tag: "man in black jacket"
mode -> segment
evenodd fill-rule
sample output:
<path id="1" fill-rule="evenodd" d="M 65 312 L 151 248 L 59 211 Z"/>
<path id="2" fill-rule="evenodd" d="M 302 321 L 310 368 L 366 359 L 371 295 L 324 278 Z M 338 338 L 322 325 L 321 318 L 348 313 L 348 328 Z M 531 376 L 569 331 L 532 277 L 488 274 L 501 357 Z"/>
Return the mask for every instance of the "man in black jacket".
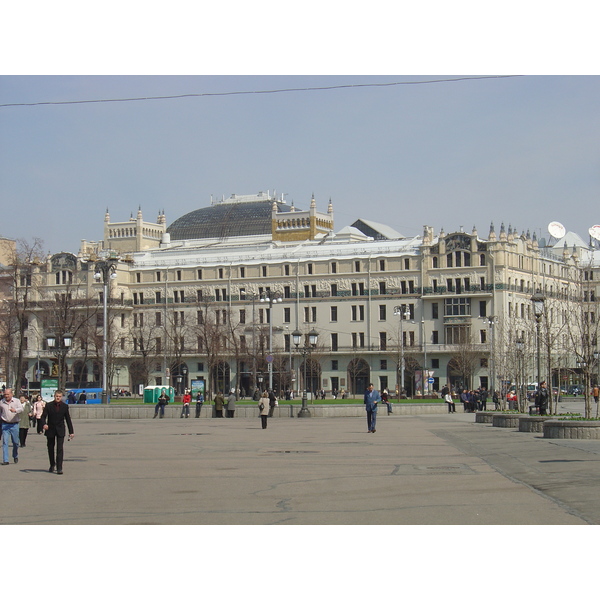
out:
<path id="1" fill-rule="evenodd" d="M 74 438 L 74 431 L 67 404 L 62 402 L 63 392 L 57 389 L 54 396 L 54 401 L 46 404 L 43 411 L 41 419 L 43 429 L 47 438 L 47 443 L 50 465 L 49 472 L 53 472 L 56 466 L 57 474 L 62 475 L 63 451 L 64 439 L 66 434 L 65 425 L 65 420 L 69 433 L 69 439 Z M 54 452 L 56 444 L 56 459 Z"/>
<path id="2" fill-rule="evenodd" d="M 546 411 L 548 406 L 549 398 L 549 393 L 546 382 L 542 381 L 537 392 L 535 401 L 535 405 L 538 406 L 540 416 L 541 415 L 547 415 Z"/>

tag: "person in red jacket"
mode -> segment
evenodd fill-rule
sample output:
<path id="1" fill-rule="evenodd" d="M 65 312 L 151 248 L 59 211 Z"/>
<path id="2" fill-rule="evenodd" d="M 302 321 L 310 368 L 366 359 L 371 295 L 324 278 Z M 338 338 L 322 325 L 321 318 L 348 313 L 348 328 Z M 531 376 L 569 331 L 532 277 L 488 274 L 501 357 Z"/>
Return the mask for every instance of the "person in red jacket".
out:
<path id="1" fill-rule="evenodd" d="M 180 418 L 183 418 L 185 413 L 185 418 L 189 417 L 191 399 L 191 395 L 189 391 L 189 390 L 186 389 L 182 399 L 183 404 Z"/>

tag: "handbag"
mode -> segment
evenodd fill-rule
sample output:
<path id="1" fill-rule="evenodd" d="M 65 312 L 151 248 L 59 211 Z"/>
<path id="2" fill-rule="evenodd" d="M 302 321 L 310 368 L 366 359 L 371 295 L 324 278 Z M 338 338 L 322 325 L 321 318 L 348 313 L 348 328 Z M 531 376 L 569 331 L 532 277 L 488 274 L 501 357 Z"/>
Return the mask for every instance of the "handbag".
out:
<path id="1" fill-rule="evenodd" d="M 259 410 L 263 411 L 265 407 L 263 403 L 261 401 L 258 406 Z"/>
<path id="2" fill-rule="evenodd" d="M 452 404 L 454 403 L 450 394 L 446 394 L 444 398 L 445 402 L 450 403 L 448 404 Z"/>

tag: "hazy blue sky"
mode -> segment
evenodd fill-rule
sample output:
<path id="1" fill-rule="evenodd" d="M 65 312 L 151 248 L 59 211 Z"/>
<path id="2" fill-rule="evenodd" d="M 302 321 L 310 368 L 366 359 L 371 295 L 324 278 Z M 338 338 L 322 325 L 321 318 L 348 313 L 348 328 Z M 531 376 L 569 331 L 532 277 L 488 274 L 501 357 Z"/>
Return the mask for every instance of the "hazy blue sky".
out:
<path id="1" fill-rule="evenodd" d="M 141 206 L 145 219 L 153 221 L 164 208 L 168 224 L 185 213 L 209 204 L 209 198 L 274 190 L 304 209 L 314 192 L 318 207 L 325 211 L 329 197 L 333 200 L 336 230 L 361 217 L 389 224 L 408 237 L 420 234 L 424 223 L 448 231 L 476 226 L 484 238 L 492 222 L 545 235 L 548 222 L 558 220 L 587 239 L 587 228 L 599 222 L 598 201 L 600 194 L 600 76 L 528 76 L 427 84 L 113 103 L 10 107 L 0 108 L 0 193 L 5 210 L 0 234 L 12 238 L 41 237 L 50 251 L 77 251 L 80 239 L 100 240 L 106 207 L 113 221 L 125 220 Z M 430 76 L 6 76 L 0 77 L 0 104 L 99 99 L 426 80 L 439 78 Z"/>

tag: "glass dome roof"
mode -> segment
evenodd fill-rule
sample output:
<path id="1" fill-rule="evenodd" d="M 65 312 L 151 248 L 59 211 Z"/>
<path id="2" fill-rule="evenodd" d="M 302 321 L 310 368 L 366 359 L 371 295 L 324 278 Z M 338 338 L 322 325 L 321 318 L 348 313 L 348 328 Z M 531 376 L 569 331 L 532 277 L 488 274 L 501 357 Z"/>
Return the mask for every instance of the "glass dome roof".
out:
<path id="1" fill-rule="evenodd" d="M 272 211 L 273 199 L 233 202 L 227 201 L 190 212 L 174 221 L 167 229 L 172 241 L 179 240 L 235 237 L 253 235 L 267 235 L 272 233 Z M 278 212 L 290 212 L 292 207 L 276 200 Z"/>

